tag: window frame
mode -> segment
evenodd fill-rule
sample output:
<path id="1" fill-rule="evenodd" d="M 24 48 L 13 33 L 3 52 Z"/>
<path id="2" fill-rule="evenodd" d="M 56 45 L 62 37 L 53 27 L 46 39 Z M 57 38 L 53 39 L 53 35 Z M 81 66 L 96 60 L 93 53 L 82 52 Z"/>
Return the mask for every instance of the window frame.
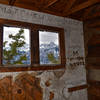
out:
<path id="1" fill-rule="evenodd" d="M 0 19 L 0 41 L 1 39 L 0 44 L 0 72 L 11 72 L 26 71 L 33 71 L 48 70 L 52 70 L 57 69 L 66 68 L 65 66 L 66 64 L 65 49 L 64 31 L 64 29 L 62 28 L 55 27 L 43 25 L 34 24 L 30 23 L 17 21 L 4 19 Z M 3 54 L 3 26 L 10 26 L 15 27 L 26 28 L 30 30 L 30 48 L 31 60 L 30 58 L 31 62 L 30 60 L 31 64 L 29 65 L 19 65 L 21 66 L 15 65 L 11 65 L 7 66 L 2 64 L 3 56 L 2 58 Z M 40 31 L 43 30 L 53 32 L 57 32 L 59 35 L 59 40 L 60 56 L 61 64 L 49 64 L 41 65 L 39 59 L 40 61 L 39 52 L 39 31 Z M 10 66 L 12 67 L 9 67 Z"/>

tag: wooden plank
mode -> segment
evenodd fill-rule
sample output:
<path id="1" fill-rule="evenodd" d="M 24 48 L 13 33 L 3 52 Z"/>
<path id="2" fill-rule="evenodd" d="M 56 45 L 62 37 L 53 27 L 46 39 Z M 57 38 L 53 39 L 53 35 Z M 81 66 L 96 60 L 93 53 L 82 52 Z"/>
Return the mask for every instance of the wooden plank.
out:
<path id="1" fill-rule="evenodd" d="M 90 80 L 87 80 L 88 84 L 89 84 L 88 91 L 88 96 L 89 100 L 100 100 L 100 81 L 92 80 L 88 79 Z"/>
<path id="2" fill-rule="evenodd" d="M 99 12 L 100 12 L 99 10 L 100 8 L 100 4 L 98 3 L 85 9 L 83 17 L 83 21 L 84 20 L 89 16 L 94 15 Z"/>
<path id="3" fill-rule="evenodd" d="M 54 15 L 58 16 L 62 16 L 62 14 L 58 12 L 53 11 L 55 10 L 52 11 L 48 9 L 43 9 L 43 12 Z"/>
<path id="4" fill-rule="evenodd" d="M 32 66 L 34 64 L 39 64 L 40 63 L 39 59 L 40 61 L 39 52 L 39 35 L 38 30 L 35 30 L 34 27 L 31 31 L 31 55 L 32 59 L 31 57 L 31 62 Z"/>
<path id="5" fill-rule="evenodd" d="M 96 69 L 100 70 L 100 65 L 91 64 L 87 64 L 86 67 L 87 70 L 92 69 Z"/>
<path id="6" fill-rule="evenodd" d="M 100 57 L 100 44 L 92 46 L 90 46 L 88 48 L 88 57 Z"/>
<path id="7" fill-rule="evenodd" d="M 88 64 L 96 64 L 100 65 L 100 57 L 90 57 L 86 58 L 87 65 Z"/>
<path id="8" fill-rule="evenodd" d="M 90 27 L 91 29 L 91 27 L 100 26 L 100 18 L 98 17 L 96 18 L 95 18 L 84 21 L 84 23 L 86 27 Z M 95 13 L 94 12 L 94 14 L 95 14 Z M 96 26 L 96 24 L 97 24 L 97 25 Z"/>
<path id="9" fill-rule="evenodd" d="M 75 7 L 68 11 L 69 12 L 63 15 L 66 16 L 67 16 L 79 11 L 93 5 L 100 2 L 100 0 L 89 0 Z"/>
<path id="10" fill-rule="evenodd" d="M 96 96 L 100 97 L 100 86 L 94 85 L 96 86 L 90 86 L 88 89 L 88 93 Z"/>
<path id="11" fill-rule="evenodd" d="M 100 28 L 100 20 L 96 21 L 93 23 L 88 24 L 88 25 L 90 28 L 97 27 L 99 26 Z"/>
<path id="12" fill-rule="evenodd" d="M 7 4 L 8 6 L 9 2 L 5 0 L 4 0 L 0 0 L 0 4 Z"/>
<path id="13" fill-rule="evenodd" d="M 91 10 L 94 8 L 92 7 L 88 7 L 90 8 L 85 9 L 83 16 L 83 20 L 87 17 L 90 12 L 91 14 Z"/>
<path id="14" fill-rule="evenodd" d="M 76 0 L 69 0 L 65 8 L 64 7 L 65 11 L 64 9 L 63 14 L 67 13 L 70 8 L 72 7 Z"/>
<path id="15" fill-rule="evenodd" d="M 84 17 L 83 20 L 87 20 L 88 21 L 88 19 L 90 20 L 90 19 L 96 18 L 97 17 L 98 18 L 99 17 L 99 20 L 100 20 L 100 3 L 98 3 L 90 7 L 88 7 L 88 9 L 86 9 L 85 13 L 84 13 Z M 90 13 L 89 10 L 90 10 Z M 93 18 L 92 17 L 93 16 Z M 89 17 L 89 18 L 88 18 Z"/>
<path id="16" fill-rule="evenodd" d="M 89 20 L 95 18 L 100 18 L 100 12 L 96 12 L 98 13 L 92 14 L 92 16 L 88 16 L 83 19 L 83 21 Z"/>
<path id="17" fill-rule="evenodd" d="M 16 2 L 14 5 L 14 6 L 27 9 L 37 11 L 39 11 L 39 6 L 40 8 L 39 4 L 37 8 L 36 5 L 36 4 L 26 1 L 23 2 L 25 3 Z"/>
<path id="18" fill-rule="evenodd" d="M 92 85 L 96 85 L 96 84 L 100 85 L 100 81 L 92 80 L 88 79 L 90 80 L 87 80 L 88 83 Z"/>
<path id="19" fill-rule="evenodd" d="M 0 26 L 0 65 L 2 65 L 2 52 L 3 48 L 2 50 L 3 44 L 3 27 L 1 23 Z"/>
<path id="20" fill-rule="evenodd" d="M 27 71 L 41 71 L 50 70 L 63 69 L 65 70 L 65 65 L 59 64 L 61 65 L 51 65 L 53 66 L 47 65 L 35 65 L 31 66 L 25 65 L 24 67 L 20 66 L 11 66 L 13 67 L 9 66 L 11 67 L 5 66 L 0 66 L 0 72 L 14 72 Z"/>
<path id="21" fill-rule="evenodd" d="M 99 46 L 100 44 L 100 33 L 99 35 L 100 31 L 98 34 L 93 34 L 89 41 L 88 42 L 88 46 Z M 96 30 L 95 32 L 97 33 Z M 92 32 L 93 32 L 93 31 L 92 30 Z"/>
<path id="22" fill-rule="evenodd" d="M 11 0 L 8 2 L 10 3 L 8 4 L 13 6 L 16 1 L 17 0 Z"/>
<path id="23" fill-rule="evenodd" d="M 44 8 L 47 8 L 57 2 L 59 0 L 49 0 L 48 4 L 46 4 Z"/>
<path id="24" fill-rule="evenodd" d="M 88 88 L 88 85 L 86 84 L 78 86 L 75 87 L 69 88 L 68 87 L 68 91 L 71 92 L 83 89 Z"/>
<path id="25" fill-rule="evenodd" d="M 32 10 L 40 12 L 44 12 L 50 14 L 60 16 L 62 16 L 62 14 L 58 12 L 51 11 L 42 7 L 40 9 L 40 6 L 36 7 L 36 5 L 33 6 L 32 2 L 31 4 L 29 3 L 25 3 L 21 4 L 19 3 L 15 3 L 14 6 L 23 8 Z M 29 5 L 30 5 L 30 6 L 29 7 Z"/>

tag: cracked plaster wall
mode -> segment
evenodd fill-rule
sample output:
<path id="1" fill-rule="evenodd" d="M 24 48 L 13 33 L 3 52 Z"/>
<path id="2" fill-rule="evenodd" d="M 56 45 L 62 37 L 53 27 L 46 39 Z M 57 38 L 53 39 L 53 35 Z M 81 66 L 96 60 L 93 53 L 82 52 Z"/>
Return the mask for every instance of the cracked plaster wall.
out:
<path id="1" fill-rule="evenodd" d="M 0 18 L 8 19 L 13 20 L 21 21 L 26 22 L 40 24 L 44 25 L 53 26 L 64 28 L 65 34 L 66 53 L 66 60 L 67 58 L 66 66 L 66 70 L 62 69 L 53 71 L 40 71 L 36 72 L 32 71 L 27 71 L 26 73 L 32 74 L 36 75 L 34 76 L 41 79 L 40 84 L 43 90 L 43 100 L 82 100 L 87 100 L 87 90 L 85 89 L 70 93 L 68 93 L 68 87 L 72 87 L 84 84 L 86 84 L 86 75 L 84 55 L 84 49 L 83 30 L 83 23 L 79 21 L 67 18 L 60 17 L 43 13 L 33 11 L 20 8 L 3 5 L 0 4 Z M 25 73 L 26 72 L 7 72 L 5 73 L 0 73 L 0 79 L 2 79 L 6 76 L 11 76 L 13 77 L 13 81 L 15 81 L 15 77 L 21 73 Z M 50 96 L 50 92 L 53 93 L 53 96 L 51 96 L 51 99 L 49 98 Z"/>

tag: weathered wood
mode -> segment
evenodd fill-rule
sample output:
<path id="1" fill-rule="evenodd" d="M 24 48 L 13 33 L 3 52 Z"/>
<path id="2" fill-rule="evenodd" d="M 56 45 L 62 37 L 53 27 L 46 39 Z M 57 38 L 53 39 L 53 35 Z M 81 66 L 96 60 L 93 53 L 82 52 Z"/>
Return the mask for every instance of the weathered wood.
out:
<path id="1" fill-rule="evenodd" d="M 40 11 L 39 9 L 39 5 L 38 7 L 35 6 L 37 5 L 29 2 L 26 2 L 22 3 L 16 2 L 14 5 L 14 6 L 27 9 L 36 11 Z"/>
<path id="2" fill-rule="evenodd" d="M 83 20 L 85 21 L 86 20 L 89 21 L 90 19 L 93 19 L 96 18 L 96 16 L 93 15 L 97 15 L 97 17 L 100 16 L 99 13 L 100 13 L 100 10 L 99 10 L 100 9 L 100 3 L 97 3 L 97 4 L 93 5 L 85 9 L 85 11 L 84 11 Z M 94 16 L 94 18 L 91 17 Z M 99 18 L 100 21 L 100 18 Z M 98 14 L 98 15 L 97 14 Z M 89 17 L 89 18 L 88 18 Z"/>
<path id="3" fill-rule="evenodd" d="M 0 3 L 3 4 L 14 6 L 16 6 L 22 8 L 28 9 L 40 12 L 43 12 L 59 16 L 69 17 L 72 18 L 85 21 L 86 20 L 98 17 L 99 15 L 100 17 L 100 13 L 98 9 L 100 9 L 99 6 L 99 4 L 100 0 L 90 0 L 86 1 L 80 0 L 82 1 L 78 0 L 70 0 L 68 1 L 64 0 L 60 0 L 58 3 L 58 0 L 0 0 Z M 94 13 L 94 9 L 98 10 Z M 95 8 L 96 4 L 98 4 L 97 9 L 96 6 Z M 88 8 L 90 9 L 85 9 Z M 77 13 L 78 11 L 78 15 Z"/>
<path id="4" fill-rule="evenodd" d="M 69 0 L 65 8 L 64 9 L 63 14 L 67 13 L 69 9 L 73 6 L 76 0 Z"/>
<path id="5" fill-rule="evenodd" d="M 88 49 L 88 57 L 100 57 L 100 43 L 99 45 L 89 46 Z"/>
<path id="6" fill-rule="evenodd" d="M 12 92 L 13 100 L 26 100 L 24 99 L 29 100 L 42 100 L 43 96 L 43 91 L 40 85 L 40 78 L 36 78 L 36 77 L 31 75 L 31 74 L 26 73 L 23 73 L 19 74 L 16 78 L 15 76 L 15 81 L 13 82 L 12 80 L 13 85 Z"/>
<path id="7" fill-rule="evenodd" d="M 100 65 L 94 64 L 87 64 L 86 67 L 87 70 L 93 69 L 97 69 L 100 70 Z"/>
<path id="8" fill-rule="evenodd" d="M 83 15 L 83 21 L 86 17 L 87 19 L 88 14 L 92 12 L 90 11 L 94 8 L 92 7 L 87 7 L 89 8 L 85 9 L 85 11 Z"/>
<path id="9" fill-rule="evenodd" d="M 37 30 L 33 28 L 31 32 L 31 42 L 32 40 L 31 45 L 31 55 L 32 59 L 31 57 L 31 62 L 32 66 L 34 64 L 40 64 L 40 60 L 39 49 L 39 34 L 38 30 Z M 33 44 L 34 44 L 34 45 L 33 46 Z"/>
<path id="10" fill-rule="evenodd" d="M 91 67 L 89 68 L 93 67 L 92 68 L 94 67 L 94 69 L 96 65 L 97 66 L 99 67 L 96 67 L 100 69 L 100 57 L 89 57 L 87 58 L 86 59 L 87 67 Z"/>
<path id="11" fill-rule="evenodd" d="M 88 46 L 93 46 L 100 45 L 100 34 L 98 32 L 98 34 L 93 34 L 88 43 Z M 95 29 L 93 32 L 93 30 L 89 30 L 94 33 L 94 31 L 97 33 L 97 31 Z"/>
<path id="12" fill-rule="evenodd" d="M 9 0 L 0 0 L 1 5 L 2 4 L 6 4 L 9 5 Z"/>
<path id="13" fill-rule="evenodd" d="M 81 10 L 86 8 L 90 6 L 100 2 L 99 0 L 89 0 L 75 7 L 68 11 L 69 12 L 63 15 L 63 16 L 67 16 Z"/>
<path id="14" fill-rule="evenodd" d="M 39 71 L 52 70 L 61 69 L 65 69 L 65 65 L 59 64 L 61 65 L 36 65 L 36 64 L 32 66 L 28 66 L 26 65 L 22 67 L 23 66 L 16 66 L 18 65 L 14 66 L 9 66 L 11 67 L 5 66 L 0 66 L 0 72 L 14 72 L 27 71 Z"/>
<path id="15" fill-rule="evenodd" d="M 12 87 L 12 77 L 11 76 L 7 76 L 1 79 L 0 80 L 0 100 L 12 100 L 12 89 L 11 91 Z"/>
<path id="16" fill-rule="evenodd" d="M 89 30 L 91 28 L 92 29 L 98 27 L 100 27 L 100 17 L 96 18 L 95 18 L 85 21 L 84 22 L 84 23 L 88 30 Z M 95 14 L 95 13 L 94 12 L 94 14 Z M 88 28 L 89 28 L 89 29 L 88 29 Z"/>
<path id="17" fill-rule="evenodd" d="M 14 78 L 14 82 L 13 79 L 12 75 L 3 77 L 0 79 L 0 100 L 42 100 L 43 96 L 43 90 L 41 86 L 40 85 L 40 78 L 38 78 L 31 74 L 25 73 L 20 73 L 22 74 L 19 74 Z"/>
<path id="18" fill-rule="evenodd" d="M 77 86 L 70 88 L 68 88 L 69 93 L 70 92 L 77 91 L 83 89 L 88 88 L 88 85 L 86 84 L 78 86 Z"/>
<path id="19" fill-rule="evenodd" d="M 90 86 L 88 90 L 88 93 L 96 96 L 100 97 L 100 86 L 94 85 L 96 86 Z"/>
<path id="20" fill-rule="evenodd" d="M 90 29 L 91 28 L 96 27 L 100 27 L 100 21 L 98 19 L 97 23 L 95 20 L 95 23 L 93 23 L 89 24 Z"/>
<path id="21" fill-rule="evenodd" d="M 10 3 L 8 4 L 13 6 L 16 1 L 17 0 L 11 0 L 8 2 Z"/>
<path id="22" fill-rule="evenodd" d="M 2 65 L 2 59 L 3 55 L 2 57 L 3 51 L 3 47 L 2 49 L 3 45 L 3 26 L 4 25 L 0 24 L 0 65 Z"/>
<path id="23" fill-rule="evenodd" d="M 57 2 L 59 0 L 49 0 L 49 1 L 45 6 L 44 8 L 47 8 Z"/>
<path id="24" fill-rule="evenodd" d="M 96 18 L 99 17 L 100 19 L 100 12 L 96 12 L 96 13 L 89 16 L 89 14 L 87 17 L 83 18 L 83 21 Z"/>

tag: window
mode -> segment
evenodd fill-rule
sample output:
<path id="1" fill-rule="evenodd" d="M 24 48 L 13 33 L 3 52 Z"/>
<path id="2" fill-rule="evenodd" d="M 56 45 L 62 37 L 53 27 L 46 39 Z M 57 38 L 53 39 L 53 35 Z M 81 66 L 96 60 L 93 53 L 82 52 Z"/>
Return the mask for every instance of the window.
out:
<path id="1" fill-rule="evenodd" d="M 41 31 L 39 31 L 39 41 L 40 55 L 40 64 L 60 64 L 61 62 L 60 56 L 60 52 L 58 51 L 60 51 L 59 44 L 59 33 L 55 32 Z"/>
<path id="2" fill-rule="evenodd" d="M 30 30 L 28 29 L 15 27 L 7 26 L 3 26 L 3 59 L 2 64 L 5 65 L 20 65 L 25 64 L 30 65 Z"/>
<path id="3" fill-rule="evenodd" d="M 0 20 L 0 40 L 0 71 L 17 71 L 36 70 L 46 70 L 64 68 L 65 66 L 66 61 L 65 58 L 64 35 L 64 30 L 61 28 L 52 27 L 48 26 L 32 24 L 28 23 L 21 22 L 8 20 L 3 20 L 3 18 L 1 22 Z"/>

